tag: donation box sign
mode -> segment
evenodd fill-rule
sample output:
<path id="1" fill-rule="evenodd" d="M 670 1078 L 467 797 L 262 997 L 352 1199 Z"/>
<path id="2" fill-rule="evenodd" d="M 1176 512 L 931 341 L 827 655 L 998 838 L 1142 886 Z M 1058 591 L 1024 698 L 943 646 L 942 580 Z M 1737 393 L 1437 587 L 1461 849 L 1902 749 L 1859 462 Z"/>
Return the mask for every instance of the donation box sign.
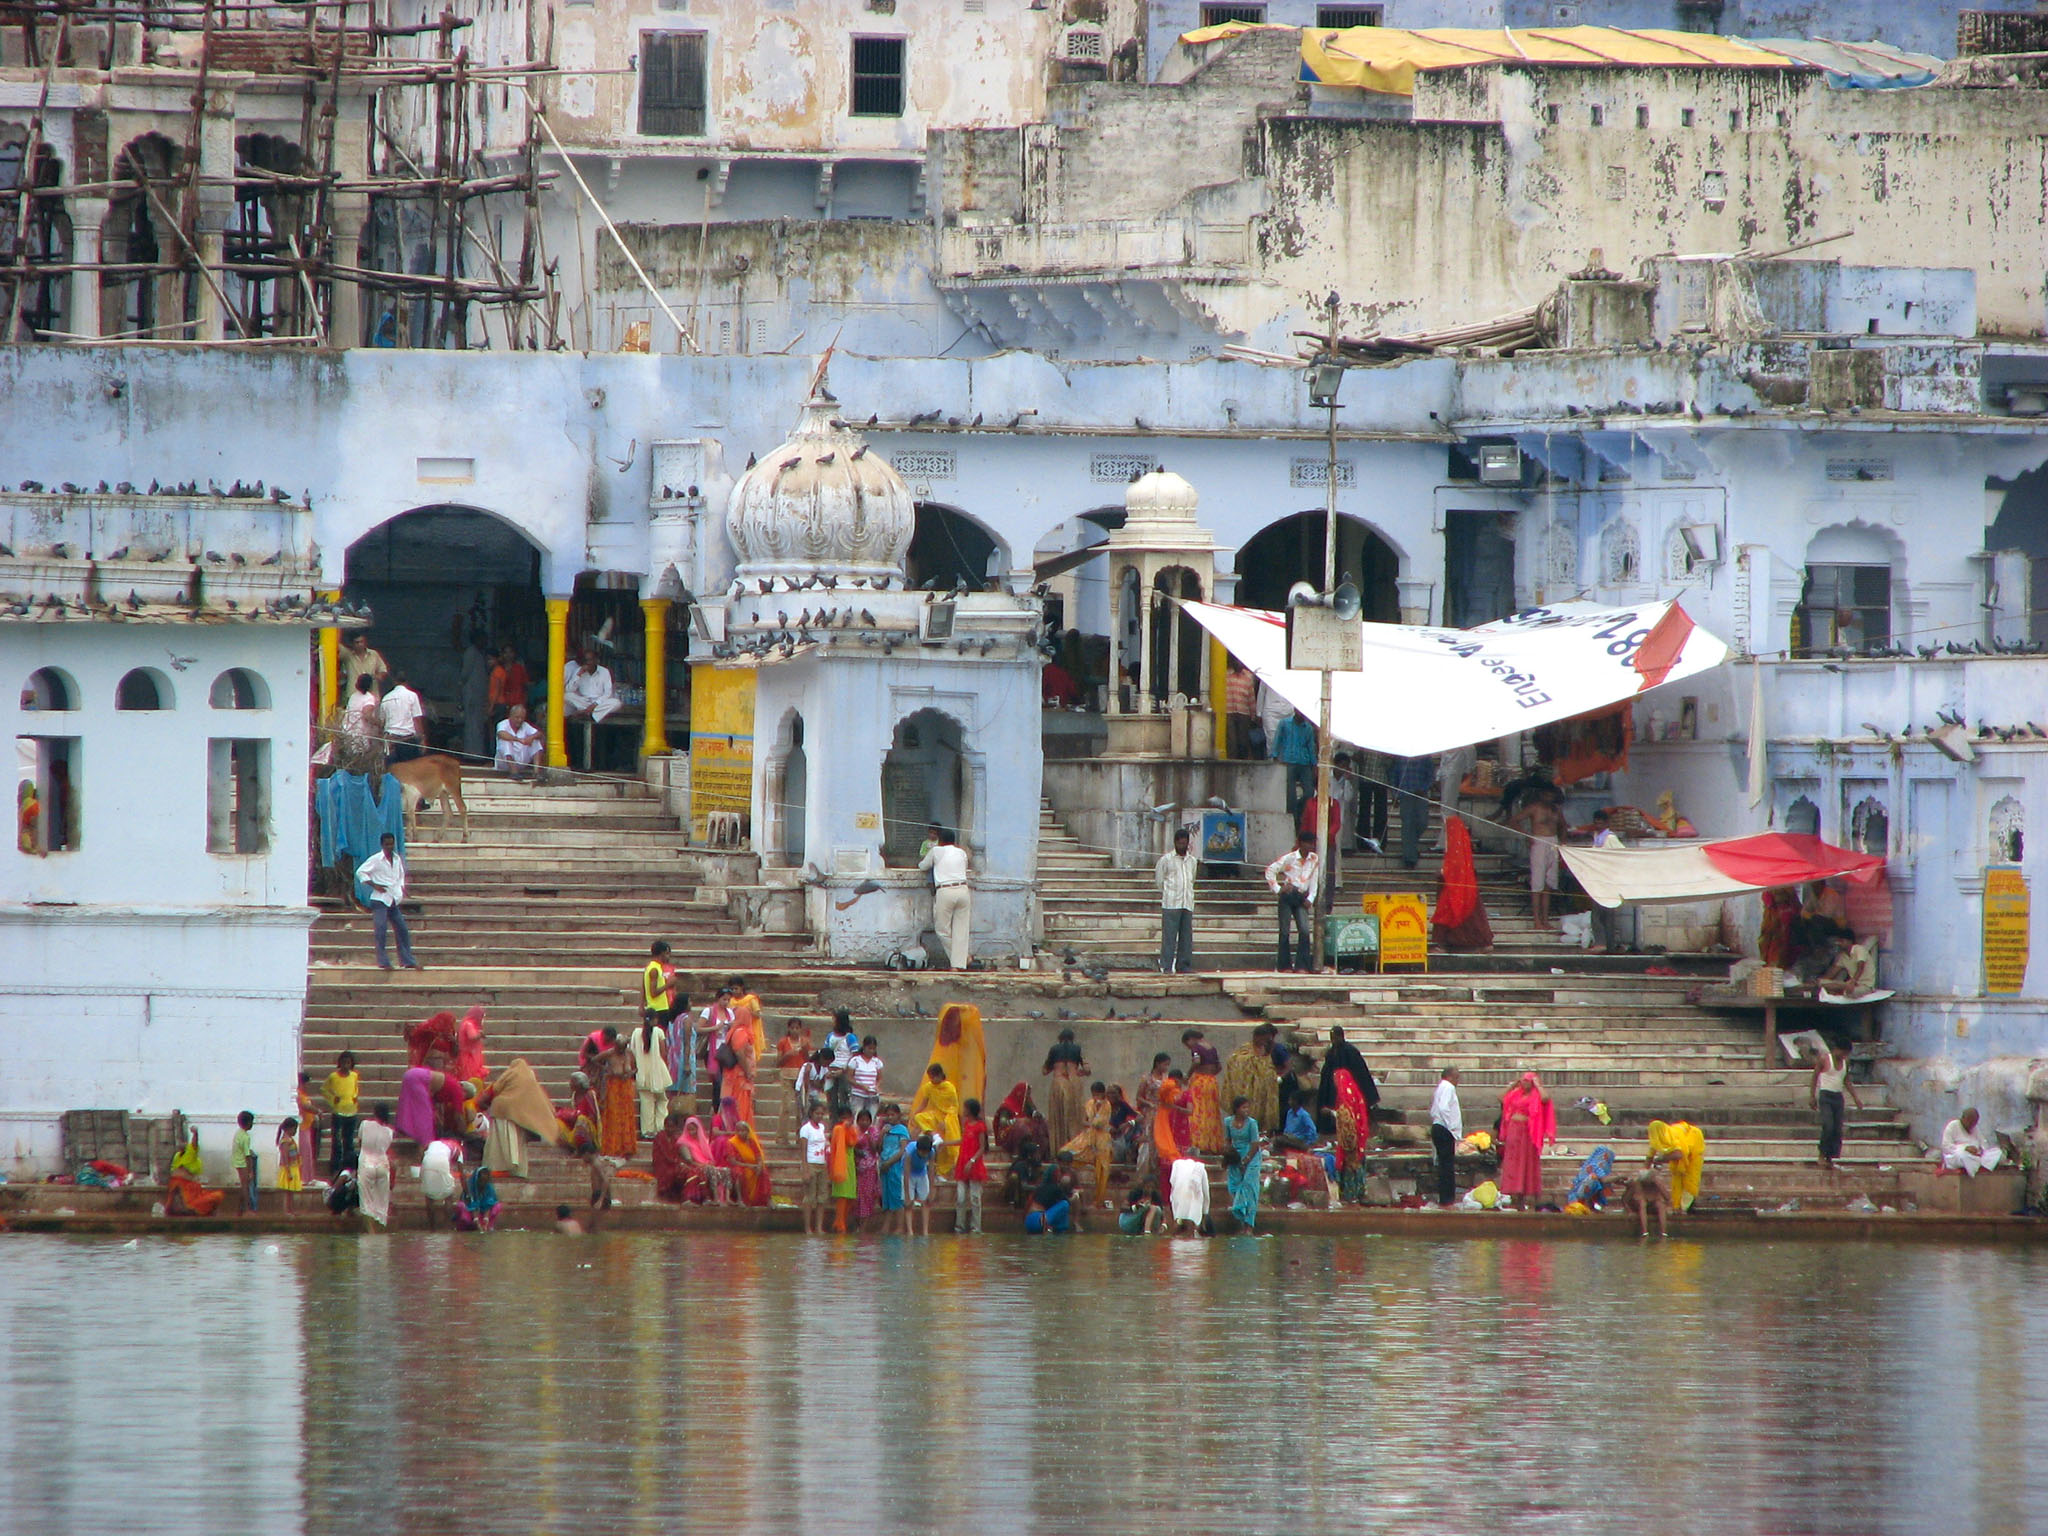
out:
<path id="1" fill-rule="evenodd" d="M 1396 965 L 1428 966 L 1429 913 L 1425 899 L 1419 894 L 1391 894 L 1378 897 L 1376 909 L 1379 920 L 1380 961 L 1382 967 Z"/>
<path id="2" fill-rule="evenodd" d="M 1983 889 L 1983 922 L 1982 939 L 1984 992 L 1990 995 L 2014 995 L 2022 993 L 2029 959 L 2030 898 L 2024 875 L 2017 866 L 1987 866 Z"/>

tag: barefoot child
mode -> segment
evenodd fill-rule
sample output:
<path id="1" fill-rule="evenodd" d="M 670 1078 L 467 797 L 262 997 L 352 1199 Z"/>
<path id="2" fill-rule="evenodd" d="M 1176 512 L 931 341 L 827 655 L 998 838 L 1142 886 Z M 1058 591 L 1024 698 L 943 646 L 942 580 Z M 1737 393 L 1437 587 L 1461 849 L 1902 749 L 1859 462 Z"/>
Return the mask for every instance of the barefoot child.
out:
<path id="1" fill-rule="evenodd" d="M 982 1115 L 982 1107 L 978 1098 L 965 1100 L 961 1142 L 955 1167 L 956 1191 L 955 1233 L 982 1232 L 982 1197 L 988 1176 L 985 1153 L 990 1131 Z"/>
<path id="2" fill-rule="evenodd" d="M 247 1212 L 254 1213 L 258 1208 L 258 1196 L 256 1179 L 257 1163 L 252 1134 L 256 1122 L 253 1113 L 245 1110 L 239 1113 L 237 1119 L 238 1130 L 231 1143 L 231 1164 L 235 1171 L 242 1197 L 242 1205 Z"/>
<path id="3" fill-rule="evenodd" d="M 282 1120 L 275 1137 L 278 1159 L 277 1188 L 283 1195 L 284 1208 L 287 1215 L 294 1214 L 295 1194 L 303 1188 L 303 1174 L 300 1162 L 299 1137 L 300 1122 L 295 1116 L 287 1116 Z"/>
<path id="4" fill-rule="evenodd" d="M 1638 1217 L 1639 1237 L 1647 1238 L 1649 1213 L 1654 1208 L 1660 1238 L 1668 1237 L 1667 1216 L 1671 1201 L 1660 1172 L 1653 1164 L 1641 1170 L 1630 1184 L 1627 1199 L 1629 1209 Z"/>

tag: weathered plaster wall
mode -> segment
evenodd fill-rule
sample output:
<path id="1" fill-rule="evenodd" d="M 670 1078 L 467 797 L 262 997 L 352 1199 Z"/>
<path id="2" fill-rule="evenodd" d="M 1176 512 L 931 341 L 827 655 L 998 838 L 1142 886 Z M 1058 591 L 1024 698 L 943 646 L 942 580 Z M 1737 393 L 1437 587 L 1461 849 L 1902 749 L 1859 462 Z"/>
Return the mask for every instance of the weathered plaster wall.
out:
<path id="1" fill-rule="evenodd" d="M 886 15 L 857 0 L 790 0 L 766 7 L 755 0 L 694 0 L 686 12 L 614 5 L 548 5 L 564 71 L 545 91 L 564 143 L 673 151 L 690 141 L 642 136 L 638 130 L 638 77 L 628 64 L 640 51 L 639 34 L 647 30 L 700 31 L 707 36 L 708 139 L 732 150 L 921 153 L 927 129 L 1018 121 L 1035 114 L 1043 98 L 1058 12 L 1004 4 L 968 13 L 952 0 L 902 0 Z M 856 36 L 906 39 L 906 109 L 901 117 L 852 117 L 850 39 Z"/>

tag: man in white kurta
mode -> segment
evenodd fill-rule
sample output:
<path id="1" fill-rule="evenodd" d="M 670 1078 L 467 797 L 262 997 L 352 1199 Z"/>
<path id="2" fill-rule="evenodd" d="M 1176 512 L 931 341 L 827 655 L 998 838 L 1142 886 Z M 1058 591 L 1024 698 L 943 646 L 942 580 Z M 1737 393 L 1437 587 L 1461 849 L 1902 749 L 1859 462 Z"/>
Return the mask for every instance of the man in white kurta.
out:
<path id="1" fill-rule="evenodd" d="M 497 727 L 494 765 L 497 771 L 510 774 L 515 779 L 531 777 L 543 745 L 541 734 L 529 720 L 524 706 L 515 705 Z"/>
<path id="2" fill-rule="evenodd" d="M 1986 1139 L 1979 1134 L 1979 1111 L 1973 1107 L 1965 1109 L 1959 1117 L 1946 1125 L 1941 1136 L 1941 1163 L 1946 1168 L 1972 1175 L 1997 1168 L 2003 1160 L 2003 1150 L 1995 1145 L 1987 1146 Z"/>

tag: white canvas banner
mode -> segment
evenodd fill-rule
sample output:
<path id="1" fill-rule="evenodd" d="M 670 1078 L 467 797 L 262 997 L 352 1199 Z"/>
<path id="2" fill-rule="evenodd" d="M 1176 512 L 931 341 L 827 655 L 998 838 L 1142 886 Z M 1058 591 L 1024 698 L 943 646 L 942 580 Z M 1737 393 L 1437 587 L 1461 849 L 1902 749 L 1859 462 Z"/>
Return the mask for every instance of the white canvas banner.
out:
<path id="1" fill-rule="evenodd" d="M 1403 756 L 1434 754 L 1579 715 L 1714 668 L 1728 656 L 1726 644 L 1697 627 L 1676 601 L 1623 606 L 1576 603 L 1529 609 L 1501 621 L 1467 630 L 1363 623 L 1365 670 L 1333 673 L 1332 732 L 1336 738 L 1371 750 Z M 1261 680 L 1314 722 L 1320 713 L 1321 673 L 1287 669 L 1284 614 L 1188 601 L 1185 608 Z"/>

